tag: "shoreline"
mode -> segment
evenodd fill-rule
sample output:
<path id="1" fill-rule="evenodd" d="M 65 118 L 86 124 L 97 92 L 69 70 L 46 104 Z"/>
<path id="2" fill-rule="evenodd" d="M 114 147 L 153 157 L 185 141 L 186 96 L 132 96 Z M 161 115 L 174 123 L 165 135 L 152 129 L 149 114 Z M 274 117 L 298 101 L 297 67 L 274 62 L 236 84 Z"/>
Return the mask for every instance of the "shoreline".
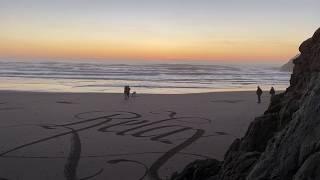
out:
<path id="1" fill-rule="evenodd" d="M 106 94 L 119 95 L 123 95 L 123 93 L 104 92 L 60 92 L 42 91 L 37 91 L 19 90 L 0 90 L 0 93 L 29 93 L 36 94 L 34 93 L 49 94 L 84 94 L 88 95 L 97 94 Z M 140 95 L 191 95 L 208 94 L 212 94 L 231 93 L 243 93 L 254 92 L 257 90 L 232 90 L 228 91 L 215 91 L 207 92 L 189 93 L 178 93 L 174 94 L 168 93 L 170 94 L 154 93 L 140 93 L 136 94 L 139 96 Z M 286 91 L 287 88 L 283 89 L 279 89 L 275 92 L 277 92 L 277 94 Z M 267 93 L 269 93 L 269 90 L 267 90 L 263 89 L 264 94 Z"/>
<path id="2" fill-rule="evenodd" d="M 47 64 L 31 62 L 30 64 L 8 63 L 0 67 L 1 74 L 0 81 L 0 90 L 17 90 L 43 92 L 72 92 L 76 93 L 80 92 L 111 93 L 123 92 L 124 86 L 128 85 L 139 94 L 186 94 L 204 92 L 218 92 L 251 91 L 256 89 L 258 84 L 263 89 L 270 89 L 272 85 L 276 90 L 284 90 L 289 84 L 290 72 L 283 72 L 279 71 L 277 66 L 243 65 L 244 66 L 228 65 L 164 65 L 158 65 L 154 64 L 138 66 L 124 64 L 116 66 L 96 65 L 92 64 L 80 65 L 73 65 L 66 63 Z"/>

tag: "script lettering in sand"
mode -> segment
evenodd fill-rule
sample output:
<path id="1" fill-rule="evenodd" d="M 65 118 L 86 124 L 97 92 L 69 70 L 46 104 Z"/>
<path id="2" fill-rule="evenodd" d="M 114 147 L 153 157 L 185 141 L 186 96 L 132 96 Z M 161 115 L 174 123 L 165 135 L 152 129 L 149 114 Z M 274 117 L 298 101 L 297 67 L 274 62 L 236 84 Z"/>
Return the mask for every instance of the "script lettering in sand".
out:
<path id="1" fill-rule="evenodd" d="M 134 165 L 137 168 L 143 169 L 140 176 L 135 179 L 163 179 L 163 177 L 159 172 L 161 168 L 165 168 L 166 164 L 171 161 L 174 157 L 179 156 L 192 157 L 197 159 L 202 158 L 210 158 L 207 156 L 184 152 L 182 151 L 190 146 L 201 138 L 213 136 L 228 135 L 222 132 L 217 132 L 213 134 L 206 134 L 205 130 L 200 128 L 196 128 L 195 124 L 203 123 L 208 124 L 213 122 L 209 119 L 198 117 L 184 116 L 180 116 L 175 112 L 171 111 L 161 112 L 151 112 L 145 117 L 140 113 L 121 111 L 109 113 L 101 111 L 91 111 L 77 114 L 74 117 L 75 121 L 62 124 L 38 124 L 28 125 L 28 127 L 40 128 L 48 133 L 38 138 L 33 139 L 27 142 L 4 149 L 0 148 L 0 159 L 23 159 L 46 160 L 62 159 L 65 161 L 62 166 L 64 178 L 68 180 L 87 179 L 95 179 L 108 173 L 107 166 L 117 165 L 121 169 L 121 165 L 128 164 Z M 118 137 L 117 139 L 126 137 L 143 141 L 147 141 L 162 145 L 159 151 L 149 151 L 133 152 L 129 150 L 125 153 L 118 153 L 108 154 L 98 153 L 88 154 L 83 152 L 94 149 L 100 150 L 99 146 L 91 147 L 86 144 L 90 143 L 103 139 L 108 139 L 100 146 L 111 144 L 110 142 L 115 140 L 110 135 Z M 23 154 L 24 150 L 31 147 L 36 147 L 40 144 L 49 143 L 54 143 L 57 139 L 70 138 L 68 155 L 53 155 L 47 154 L 43 155 L 33 154 Z M 80 170 L 85 163 L 79 163 L 85 159 L 99 159 L 103 162 L 98 165 L 90 166 L 90 169 L 94 169 L 91 173 L 85 174 Z M 136 156 L 140 156 L 153 153 L 151 160 L 137 160 Z M 90 137 L 94 132 L 99 134 L 97 137 Z M 120 147 L 126 145 L 120 143 Z M 148 119 L 152 116 L 152 120 Z"/>

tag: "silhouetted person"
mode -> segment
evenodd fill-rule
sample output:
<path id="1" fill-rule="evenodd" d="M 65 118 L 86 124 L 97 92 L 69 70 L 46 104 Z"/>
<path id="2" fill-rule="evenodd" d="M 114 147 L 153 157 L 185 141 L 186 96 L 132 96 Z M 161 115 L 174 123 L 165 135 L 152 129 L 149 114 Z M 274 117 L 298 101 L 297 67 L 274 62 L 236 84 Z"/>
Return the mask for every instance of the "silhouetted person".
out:
<path id="1" fill-rule="evenodd" d="M 124 89 L 124 95 L 126 101 L 129 97 L 130 93 L 130 87 L 129 86 L 125 86 Z"/>
<path id="2" fill-rule="evenodd" d="M 126 98 L 126 94 L 127 88 L 126 90 L 127 86 L 124 86 L 124 93 L 123 91 L 124 95 L 125 100 Z"/>
<path id="3" fill-rule="evenodd" d="M 128 93 L 126 94 L 128 99 L 130 96 L 130 92 L 131 88 L 128 86 L 127 92 Z"/>
<path id="4" fill-rule="evenodd" d="M 272 98 L 274 96 L 276 92 L 275 91 L 274 87 L 271 87 L 270 92 L 269 92 Z"/>
<path id="5" fill-rule="evenodd" d="M 257 89 L 256 93 L 258 97 L 258 102 L 260 105 L 261 101 L 261 96 L 263 92 L 261 88 L 258 86 Z"/>

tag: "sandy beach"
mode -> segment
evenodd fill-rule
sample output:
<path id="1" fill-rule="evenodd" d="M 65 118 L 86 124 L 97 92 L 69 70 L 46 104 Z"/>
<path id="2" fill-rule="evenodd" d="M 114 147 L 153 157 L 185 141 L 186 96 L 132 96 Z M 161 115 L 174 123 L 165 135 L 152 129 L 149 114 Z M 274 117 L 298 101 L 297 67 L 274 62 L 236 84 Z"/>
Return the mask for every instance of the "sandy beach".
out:
<path id="1" fill-rule="evenodd" d="M 168 95 L 139 94 L 135 97 L 126 101 L 122 94 L 72 93 L 50 93 L 1 91 L 0 99 L 0 178 L 11 180 L 26 179 L 38 180 L 79 179 L 101 179 L 124 180 L 153 179 L 167 179 L 174 171 L 179 171 L 187 164 L 197 159 L 211 158 L 222 159 L 226 150 L 235 138 L 243 136 L 250 122 L 258 115 L 262 114 L 269 104 L 269 94 L 264 92 L 261 104 L 257 104 L 255 92 L 229 92 L 196 94 Z"/>

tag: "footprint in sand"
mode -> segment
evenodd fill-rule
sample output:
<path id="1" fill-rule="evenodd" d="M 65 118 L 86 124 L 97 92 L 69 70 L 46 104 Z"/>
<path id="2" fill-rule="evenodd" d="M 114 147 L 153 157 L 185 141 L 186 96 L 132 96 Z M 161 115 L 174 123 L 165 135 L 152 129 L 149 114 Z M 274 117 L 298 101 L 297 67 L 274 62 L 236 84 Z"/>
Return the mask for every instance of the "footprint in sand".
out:
<path id="1" fill-rule="evenodd" d="M 56 103 L 63 104 L 78 104 L 70 101 L 69 101 L 56 101 Z"/>

